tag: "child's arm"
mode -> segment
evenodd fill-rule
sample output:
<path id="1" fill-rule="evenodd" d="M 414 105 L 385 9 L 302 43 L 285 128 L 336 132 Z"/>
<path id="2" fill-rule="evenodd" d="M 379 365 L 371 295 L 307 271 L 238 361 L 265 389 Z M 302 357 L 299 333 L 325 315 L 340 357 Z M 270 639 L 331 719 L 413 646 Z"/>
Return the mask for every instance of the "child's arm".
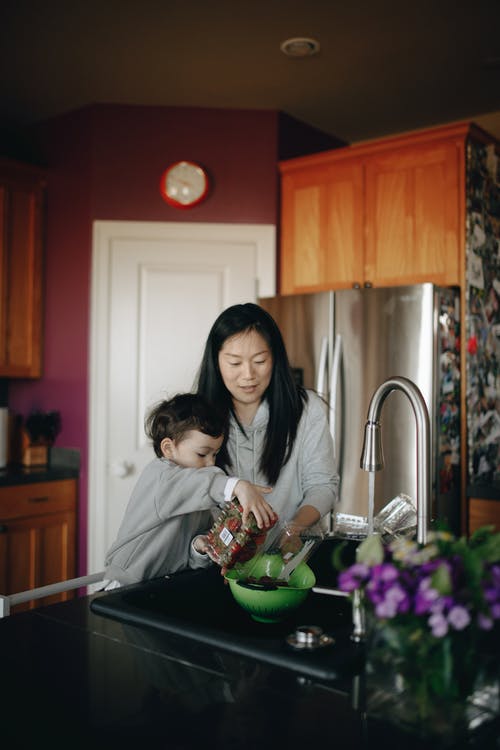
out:
<path id="1" fill-rule="evenodd" d="M 238 499 L 243 509 L 242 518 L 244 525 L 248 520 L 249 513 L 252 512 L 257 522 L 259 528 L 267 528 L 271 526 L 278 516 L 262 495 L 272 492 L 272 488 L 263 486 L 255 485 L 245 480 L 238 480 L 233 489 L 233 493 Z"/>

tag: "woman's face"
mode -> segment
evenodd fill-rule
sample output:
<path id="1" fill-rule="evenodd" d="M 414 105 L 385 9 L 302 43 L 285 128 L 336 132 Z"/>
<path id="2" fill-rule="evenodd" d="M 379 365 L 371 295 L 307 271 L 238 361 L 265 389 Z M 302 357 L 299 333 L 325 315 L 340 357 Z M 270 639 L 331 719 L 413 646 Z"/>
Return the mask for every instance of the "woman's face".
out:
<path id="1" fill-rule="evenodd" d="M 223 381 L 232 397 L 235 410 L 239 418 L 248 423 L 252 420 L 254 416 L 271 379 L 273 367 L 273 359 L 271 351 L 266 341 L 260 334 L 253 330 L 249 330 L 227 338 L 218 354 L 218 362 Z"/>

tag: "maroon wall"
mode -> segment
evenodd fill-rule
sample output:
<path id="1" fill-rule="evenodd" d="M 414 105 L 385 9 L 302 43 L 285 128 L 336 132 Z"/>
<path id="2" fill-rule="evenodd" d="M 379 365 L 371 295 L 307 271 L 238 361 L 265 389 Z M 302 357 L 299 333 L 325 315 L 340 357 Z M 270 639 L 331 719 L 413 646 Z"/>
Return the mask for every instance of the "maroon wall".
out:
<path id="1" fill-rule="evenodd" d="M 155 221 L 182 221 L 275 224 L 277 217 L 277 179 L 278 119 L 276 111 L 249 111 L 237 110 L 157 108 L 116 106 L 97 107 L 93 112 L 92 195 L 92 218 Z M 200 162 L 209 171 L 212 187 L 208 200 L 193 209 L 179 211 L 164 202 L 158 190 L 161 175 L 169 164 L 181 158 Z"/>
<path id="2" fill-rule="evenodd" d="M 86 573 L 87 538 L 88 372 L 91 244 L 92 220 L 184 221 L 275 224 L 277 220 L 277 199 L 278 112 L 272 111 L 219 110 L 192 108 L 162 108 L 98 105 L 41 124 L 32 135 L 32 150 L 48 168 L 46 259 L 45 270 L 45 353 L 43 378 L 38 381 L 11 381 L 9 388 L 9 407 L 25 417 L 32 409 L 60 410 L 62 418 L 62 430 L 56 445 L 80 449 L 82 461 L 80 485 L 78 572 Z M 168 164 L 179 159 L 197 160 L 207 168 L 213 181 L 213 189 L 207 201 L 191 210 L 179 211 L 166 204 L 160 197 L 158 186 L 161 174 Z"/>

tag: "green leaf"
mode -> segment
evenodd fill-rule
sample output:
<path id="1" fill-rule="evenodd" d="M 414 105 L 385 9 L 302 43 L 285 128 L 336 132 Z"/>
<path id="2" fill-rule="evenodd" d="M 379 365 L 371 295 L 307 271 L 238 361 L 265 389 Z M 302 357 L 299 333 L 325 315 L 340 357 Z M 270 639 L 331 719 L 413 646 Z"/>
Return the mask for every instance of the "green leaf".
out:
<path id="1" fill-rule="evenodd" d="M 331 555 L 331 559 L 332 565 L 334 569 L 340 571 L 344 570 L 347 566 L 342 559 L 342 553 L 347 545 L 347 541 L 344 540 L 335 546 L 333 551 Z"/>
<path id="2" fill-rule="evenodd" d="M 493 533 L 495 526 L 490 525 L 479 528 L 475 531 L 470 538 L 469 543 L 469 548 L 485 562 L 496 562 L 500 561 L 500 533 Z"/>
<path id="3" fill-rule="evenodd" d="M 442 595 L 446 595 L 452 593 L 452 583 L 448 567 L 442 563 L 433 573 L 431 577 L 431 586 Z"/>
<path id="4" fill-rule="evenodd" d="M 357 561 L 365 564 L 369 566 L 373 566 L 382 563 L 384 558 L 384 549 L 380 535 L 376 534 L 373 534 L 364 539 L 357 549 Z"/>

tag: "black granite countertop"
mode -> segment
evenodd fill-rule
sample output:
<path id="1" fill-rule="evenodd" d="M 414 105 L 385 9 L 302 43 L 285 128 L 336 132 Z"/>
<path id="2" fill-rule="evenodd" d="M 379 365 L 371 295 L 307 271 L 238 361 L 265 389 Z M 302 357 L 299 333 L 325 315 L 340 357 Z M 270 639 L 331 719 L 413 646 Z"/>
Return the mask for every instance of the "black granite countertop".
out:
<path id="1" fill-rule="evenodd" d="M 161 629 L 124 622 L 96 614 L 90 609 L 91 602 L 114 594 L 104 592 L 0 619 L 1 743 L 6 749 L 27 750 L 48 744 L 53 750 L 103 750 L 144 747 L 177 750 L 221 748 L 225 750 L 305 750 L 331 746 L 339 750 L 403 747 L 407 750 L 442 748 L 442 743 L 422 740 L 366 714 L 364 700 L 364 669 L 362 660 L 330 680 L 307 678 L 303 674 Z M 469 741 L 455 744 L 454 748 L 498 749 L 499 722 L 482 727 Z"/>
<path id="2" fill-rule="evenodd" d="M 0 487 L 20 485 L 42 482 L 49 482 L 67 479 L 77 479 L 79 475 L 78 469 L 64 466 L 54 466 L 26 467 L 19 465 L 14 465 L 0 470 Z"/>
<path id="3" fill-rule="evenodd" d="M 49 451 L 49 460 L 48 465 L 28 467 L 21 464 L 10 463 L 7 467 L 0 469 L 0 487 L 12 486 L 42 482 L 49 482 L 68 479 L 78 479 L 80 471 L 80 452 L 75 449 L 59 447 L 51 447 Z"/>

